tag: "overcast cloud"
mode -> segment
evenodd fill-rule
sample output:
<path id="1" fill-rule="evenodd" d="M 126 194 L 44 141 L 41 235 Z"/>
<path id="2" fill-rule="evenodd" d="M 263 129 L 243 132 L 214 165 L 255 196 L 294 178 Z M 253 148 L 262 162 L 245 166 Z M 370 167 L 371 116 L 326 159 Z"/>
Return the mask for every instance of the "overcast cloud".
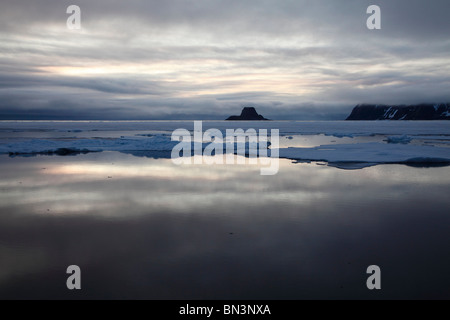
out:
<path id="1" fill-rule="evenodd" d="M 80 0 L 3 0 L 0 4 L 0 119 L 220 119 L 239 112 L 243 105 L 255 105 L 260 113 L 271 119 L 344 119 L 357 103 L 405 104 L 427 102 L 450 102 L 450 2 L 446 0 L 341 0 L 223 0 L 168 0 L 164 1 Z M 366 8 L 372 4 L 380 5 L 382 13 L 382 30 L 368 30 Z M 66 8 L 72 4 L 80 5 L 82 30 L 68 30 Z"/>

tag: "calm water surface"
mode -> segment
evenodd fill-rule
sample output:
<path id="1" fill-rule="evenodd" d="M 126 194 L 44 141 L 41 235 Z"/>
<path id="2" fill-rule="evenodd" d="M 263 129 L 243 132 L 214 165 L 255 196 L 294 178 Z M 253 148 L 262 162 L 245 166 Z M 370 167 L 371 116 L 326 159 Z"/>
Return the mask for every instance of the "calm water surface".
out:
<path id="1" fill-rule="evenodd" d="M 398 165 L 385 165 L 350 171 L 314 164 L 297 164 L 282 159 L 279 175 L 273 176 L 259 176 L 259 166 L 242 165 L 228 166 L 176 166 L 168 159 L 154 159 L 110 152 L 71 157 L 40 156 L 27 158 L 0 156 L 0 298 L 173 299 L 256 299 L 435 298 L 450 298 L 450 198 L 448 194 L 450 183 L 449 168 L 416 168 Z M 66 289 L 66 267 L 75 264 L 82 269 L 82 290 L 74 292 Z M 382 291 L 372 292 L 366 288 L 367 266 L 380 265 L 382 272 Z"/>

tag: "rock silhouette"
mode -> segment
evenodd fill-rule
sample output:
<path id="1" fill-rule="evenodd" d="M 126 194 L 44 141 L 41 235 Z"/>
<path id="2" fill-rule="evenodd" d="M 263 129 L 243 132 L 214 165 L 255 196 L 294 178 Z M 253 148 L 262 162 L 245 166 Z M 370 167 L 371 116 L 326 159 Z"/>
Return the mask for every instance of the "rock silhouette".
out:
<path id="1" fill-rule="evenodd" d="M 245 107 L 242 111 L 240 116 L 231 116 L 225 120 L 229 121 L 265 121 L 269 120 L 265 118 L 257 113 L 255 108 L 253 107 Z"/>

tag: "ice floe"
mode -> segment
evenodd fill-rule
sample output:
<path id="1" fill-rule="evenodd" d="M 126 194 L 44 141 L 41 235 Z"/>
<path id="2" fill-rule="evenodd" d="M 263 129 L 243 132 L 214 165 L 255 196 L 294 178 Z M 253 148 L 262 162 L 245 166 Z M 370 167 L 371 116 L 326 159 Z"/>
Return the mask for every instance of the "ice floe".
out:
<path id="1" fill-rule="evenodd" d="M 396 164 L 400 163 L 411 164 L 431 164 L 446 164 L 450 163 L 450 148 L 445 148 L 430 146 L 398 144 L 372 143 L 360 143 L 356 144 L 327 145 L 311 148 L 285 148 L 279 149 L 279 153 L 280 157 L 294 160 L 305 161 L 317 161 L 326 162 L 335 166 L 346 167 L 350 164 L 354 167 L 363 167 L 376 164 Z"/>

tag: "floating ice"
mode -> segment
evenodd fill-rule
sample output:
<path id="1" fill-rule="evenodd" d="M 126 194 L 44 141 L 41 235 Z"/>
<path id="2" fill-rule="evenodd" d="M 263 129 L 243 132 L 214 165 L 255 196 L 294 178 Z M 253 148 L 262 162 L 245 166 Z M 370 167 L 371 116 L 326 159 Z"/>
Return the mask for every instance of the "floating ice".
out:
<path id="1" fill-rule="evenodd" d="M 35 139 L 9 143 L 4 144 L 0 144 L 0 153 L 7 153 L 16 155 L 27 154 L 59 154 L 59 150 L 63 150 L 77 152 L 84 152 L 117 151 L 166 151 L 171 150 L 178 143 L 171 141 L 169 136 L 157 135 L 149 138 L 140 138 L 126 137 L 118 139 L 88 139 L 60 140 Z"/>
<path id="2" fill-rule="evenodd" d="M 403 135 L 401 136 L 393 136 L 387 137 L 386 141 L 389 143 L 396 144 L 407 144 L 411 142 L 412 138 L 407 136 L 408 135 Z"/>
<path id="3" fill-rule="evenodd" d="M 343 165 L 346 164 L 358 167 L 377 164 L 400 163 L 412 163 L 416 164 L 421 163 L 450 163 L 450 148 L 429 146 L 376 143 L 358 143 L 354 144 L 327 145 L 311 148 L 285 148 L 279 149 L 280 157 L 294 160 L 307 161 L 324 161 L 334 165 L 339 164 Z"/>
<path id="4" fill-rule="evenodd" d="M 246 130 L 250 128 L 261 129 L 279 129 L 281 135 L 288 138 L 282 140 L 286 147 L 292 142 L 295 146 L 298 136 L 322 135 L 340 137 L 354 137 L 350 144 L 333 144 L 310 148 L 280 148 L 280 157 L 301 161 L 319 161 L 341 167 L 354 168 L 382 163 L 450 163 L 450 148 L 446 147 L 450 142 L 450 123 L 446 121 L 316 121 L 309 122 L 295 121 L 248 122 L 239 122 L 238 127 Z M 192 132 L 194 123 L 190 121 L 102 121 L 78 121 L 74 122 L 60 121 L 53 122 L 49 121 L 0 121 L 0 154 L 23 155 L 48 154 L 67 155 L 89 152 L 116 151 L 143 156 L 156 154 L 162 157 L 170 157 L 170 152 L 178 142 L 171 140 L 171 134 L 175 129 L 184 128 Z M 227 129 L 236 129 L 237 124 L 223 121 L 209 121 L 203 123 L 203 129 L 216 128 L 223 132 Z M 77 138 L 66 135 L 68 131 L 83 131 Z M 376 142 L 368 142 L 367 137 L 374 137 Z M 387 137 L 388 143 L 381 141 Z M 415 144 L 406 142 L 414 140 Z"/>

